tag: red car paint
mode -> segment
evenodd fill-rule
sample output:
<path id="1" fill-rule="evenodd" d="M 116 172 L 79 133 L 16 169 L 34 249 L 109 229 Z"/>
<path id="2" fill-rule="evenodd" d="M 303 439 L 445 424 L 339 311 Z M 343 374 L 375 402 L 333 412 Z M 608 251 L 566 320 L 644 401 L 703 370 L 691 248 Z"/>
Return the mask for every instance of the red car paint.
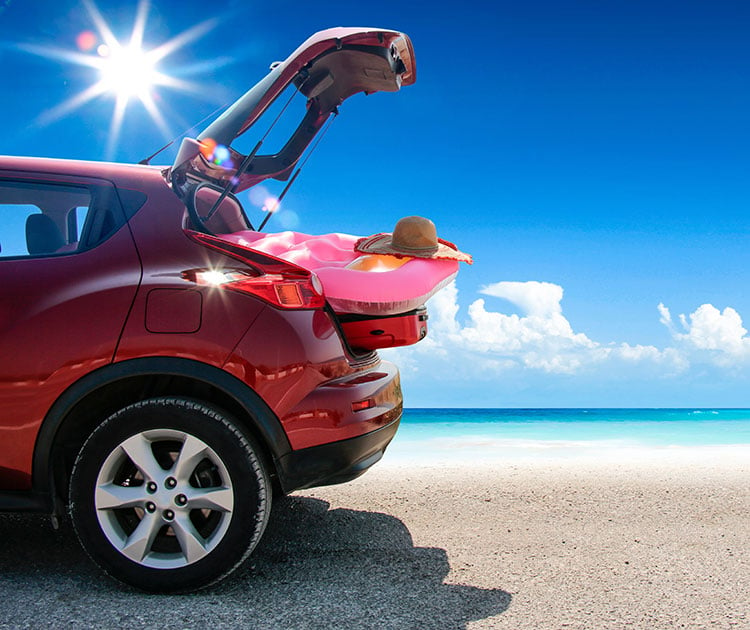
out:
<path id="1" fill-rule="evenodd" d="M 389 30 L 338 28 L 315 34 L 195 139 L 186 138 L 171 168 L 35 158 L 0 157 L 0 469 L 0 510 L 48 511 L 56 524 L 66 504 L 77 534 L 87 552 L 113 577 L 150 591 L 183 591 L 199 588 L 230 574 L 255 547 L 268 520 L 272 494 L 355 479 L 380 459 L 396 431 L 403 411 L 398 369 L 376 355 L 374 348 L 415 343 L 427 332 L 423 311 L 353 323 L 331 308 L 315 273 L 215 235 L 253 228 L 232 192 L 269 178 L 294 181 L 292 172 L 321 125 L 337 114 L 340 102 L 357 92 L 394 91 L 415 81 L 414 55 L 408 36 Z M 210 156 L 219 141 L 228 145 L 255 123 L 278 95 L 289 87 L 306 98 L 303 118 L 279 154 L 241 154 L 227 145 L 222 151 L 232 158 L 220 164 Z"/>
<path id="2" fill-rule="evenodd" d="M 188 238 L 183 227 L 185 208 L 166 183 L 159 168 L 40 159 L 0 158 L 0 181 L 71 184 L 100 183 L 118 190 L 139 190 L 148 198 L 132 219 L 103 243 L 89 251 L 36 258 L 0 259 L 0 273 L 4 289 L 0 314 L 0 490 L 31 490 L 33 461 L 39 431 L 51 407 L 77 380 L 105 366 L 147 357 L 180 358 L 226 370 L 258 394 L 280 420 L 293 450 L 328 443 L 368 433 L 397 418 L 401 403 L 397 369 L 374 356 L 353 357 L 330 314 L 322 309 L 283 311 L 253 297 L 189 281 L 185 271 L 218 266 L 227 258 Z M 369 398 L 376 400 L 376 407 L 353 413 L 352 402 Z M 372 380 L 359 378 L 363 373 L 376 376 Z"/>

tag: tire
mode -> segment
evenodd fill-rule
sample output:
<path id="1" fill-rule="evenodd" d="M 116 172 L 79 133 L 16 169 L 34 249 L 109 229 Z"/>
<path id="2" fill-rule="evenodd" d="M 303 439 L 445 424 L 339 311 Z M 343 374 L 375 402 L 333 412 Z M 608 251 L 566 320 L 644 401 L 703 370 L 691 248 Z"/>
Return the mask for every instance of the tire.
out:
<path id="1" fill-rule="evenodd" d="M 237 423 L 224 412 L 194 400 L 168 397 L 151 399 L 132 404 L 113 414 L 95 429 L 79 451 L 70 479 L 69 511 L 77 535 L 84 549 L 106 573 L 125 583 L 150 592 L 186 592 L 220 581 L 240 565 L 256 546 L 266 526 L 271 507 L 271 485 L 256 443 L 237 428 Z"/>

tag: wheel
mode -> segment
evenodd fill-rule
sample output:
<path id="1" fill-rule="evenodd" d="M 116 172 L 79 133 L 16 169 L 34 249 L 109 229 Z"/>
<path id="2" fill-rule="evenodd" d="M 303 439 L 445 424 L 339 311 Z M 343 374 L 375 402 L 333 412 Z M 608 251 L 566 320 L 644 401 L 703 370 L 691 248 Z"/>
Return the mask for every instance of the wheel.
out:
<path id="1" fill-rule="evenodd" d="M 220 580 L 236 568 L 253 550 L 266 527 L 271 505 L 271 486 L 254 441 L 241 433 L 229 415 L 195 400 L 176 398 L 155 398 L 129 405 L 108 418 L 96 428 L 80 450 L 71 475 L 69 503 L 70 516 L 82 546 L 97 564 L 113 577 L 144 590 L 156 592 L 174 592 L 194 590 Z"/>

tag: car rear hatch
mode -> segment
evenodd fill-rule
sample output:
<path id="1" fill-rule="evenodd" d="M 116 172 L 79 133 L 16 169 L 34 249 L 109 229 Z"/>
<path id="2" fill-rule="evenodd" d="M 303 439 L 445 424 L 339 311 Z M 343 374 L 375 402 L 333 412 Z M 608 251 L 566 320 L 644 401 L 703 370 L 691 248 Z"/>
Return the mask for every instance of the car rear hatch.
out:
<path id="1" fill-rule="evenodd" d="M 185 138 L 167 176 L 175 193 L 183 199 L 190 210 L 196 206 L 197 188 L 205 183 L 234 194 L 268 179 L 292 182 L 294 169 L 307 148 L 344 100 L 357 93 L 394 92 L 405 86 L 413 84 L 416 78 L 415 59 L 411 41 L 405 34 L 390 30 L 367 28 L 333 28 L 314 34 L 285 60 L 272 64 L 270 72 L 195 138 Z M 329 310 L 338 320 L 344 338 L 355 352 L 368 352 L 378 348 L 415 343 L 426 334 L 426 313 L 424 309 L 387 317 L 352 315 Z M 306 104 L 301 120 L 291 129 L 290 136 L 279 150 L 271 154 L 263 152 L 265 113 L 279 106 L 290 89 L 305 96 Z M 201 211 L 191 213 L 193 227 L 210 235 L 206 239 L 194 234 L 207 245 L 220 249 L 245 249 L 234 245 L 221 245 L 208 221 L 201 221 Z M 251 150 L 244 153 L 233 146 L 245 134 L 255 129 L 263 136 Z M 239 285 L 257 290 L 260 280 L 255 278 Z M 221 203 L 220 199 L 206 215 L 210 219 Z M 227 228 L 218 232 L 234 232 L 236 228 Z M 223 225 L 237 224 L 234 218 Z"/>
<path id="2" fill-rule="evenodd" d="M 170 173 L 170 179 L 177 194 L 182 196 L 191 182 L 209 182 L 223 187 L 231 182 L 232 192 L 242 191 L 266 179 L 288 180 L 300 157 L 329 118 L 346 98 L 361 92 L 395 91 L 416 81 L 413 45 L 406 34 L 390 30 L 363 28 L 333 28 L 316 33 L 307 40 L 284 61 L 272 64 L 270 72 L 195 138 L 184 138 Z M 273 154 L 263 154 L 261 142 L 245 155 L 231 146 L 236 140 L 250 130 L 280 95 L 292 85 L 307 98 L 306 112 L 281 149 Z"/>

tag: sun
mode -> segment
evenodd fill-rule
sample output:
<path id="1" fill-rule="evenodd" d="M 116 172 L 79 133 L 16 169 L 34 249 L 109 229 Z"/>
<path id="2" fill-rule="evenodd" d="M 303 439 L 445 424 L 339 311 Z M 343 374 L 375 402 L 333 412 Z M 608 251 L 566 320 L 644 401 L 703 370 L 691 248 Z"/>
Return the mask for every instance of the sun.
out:
<path id="1" fill-rule="evenodd" d="M 156 61 L 141 49 L 133 46 L 117 47 L 113 50 L 106 46 L 100 46 L 99 53 L 103 60 L 99 69 L 102 83 L 102 88 L 116 95 L 118 99 L 129 99 L 136 96 L 142 101 L 148 98 L 152 87 L 160 83 L 160 76 L 156 68 Z"/>
<path id="2" fill-rule="evenodd" d="M 105 153 L 105 159 L 112 159 L 115 154 L 127 107 L 133 101 L 140 103 L 166 139 L 172 138 L 176 134 L 169 127 L 155 100 L 158 88 L 169 88 L 189 92 L 206 97 L 205 87 L 171 75 L 160 67 L 161 62 L 169 55 L 206 34 L 218 24 L 218 18 L 206 20 L 156 47 L 148 49 L 142 44 L 149 8 L 149 0 L 139 0 L 129 41 L 122 42 L 116 38 L 108 24 L 92 0 L 82 0 L 93 23 L 93 29 L 81 32 L 75 38 L 77 50 L 18 43 L 17 48 L 33 54 L 90 68 L 96 72 L 94 84 L 41 114 L 35 122 L 42 126 L 52 123 L 95 99 L 110 96 L 115 101 Z M 226 62 L 218 60 L 198 64 L 202 70 L 216 68 Z M 181 75 L 190 75 L 190 68 L 181 68 Z"/>

